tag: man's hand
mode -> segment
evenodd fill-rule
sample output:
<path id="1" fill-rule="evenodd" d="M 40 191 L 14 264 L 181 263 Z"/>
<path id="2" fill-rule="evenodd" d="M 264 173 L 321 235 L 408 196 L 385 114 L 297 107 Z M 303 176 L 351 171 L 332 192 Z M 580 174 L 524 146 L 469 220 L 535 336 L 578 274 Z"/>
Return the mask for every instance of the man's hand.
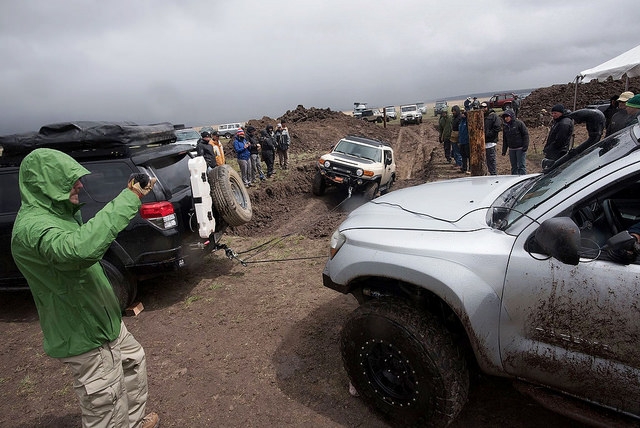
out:
<path id="1" fill-rule="evenodd" d="M 140 198 L 141 198 L 150 192 L 155 184 L 157 180 L 156 178 L 151 178 L 147 175 L 142 173 L 136 173 L 130 175 L 127 187 L 133 192 Z"/>

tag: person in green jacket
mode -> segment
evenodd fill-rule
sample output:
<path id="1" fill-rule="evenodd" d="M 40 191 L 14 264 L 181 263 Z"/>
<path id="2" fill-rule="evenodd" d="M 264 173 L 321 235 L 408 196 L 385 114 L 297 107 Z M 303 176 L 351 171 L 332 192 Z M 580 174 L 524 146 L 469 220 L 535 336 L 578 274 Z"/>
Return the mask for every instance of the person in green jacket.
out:
<path id="1" fill-rule="evenodd" d="M 452 120 L 452 118 L 448 114 L 448 112 L 445 108 L 441 113 L 438 124 L 439 138 L 439 142 L 443 144 L 444 151 L 445 157 L 447 162 L 450 163 L 452 158 L 451 147 Z"/>
<path id="2" fill-rule="evenodd" d="M 156 181 L 143 174 L 133 174 L 125 189 L 85 224 L 80 215 L 79 191 L 83 188 L 80 178 L 91 173 L 67 154 L 53 149 L 39 148 L 27 155 L 21 163 L 19 174 L 21 205 L 12 230 L 11 250 L 14 260 L 29 284 L 36 306 L 44 339 L 43 346 L 46 354 L 67 364 L 74 377 L 74 386 L 82 411 L 83 427 L 155 427 L 159 419 L 155 412 L 144 416 L 148 392 L 144 349 L 127 330 L 123 322 L 117 298 L 99 262 L 118 233 L 128 225 L 141 206 L 140 198 L 151 190 Z"/>

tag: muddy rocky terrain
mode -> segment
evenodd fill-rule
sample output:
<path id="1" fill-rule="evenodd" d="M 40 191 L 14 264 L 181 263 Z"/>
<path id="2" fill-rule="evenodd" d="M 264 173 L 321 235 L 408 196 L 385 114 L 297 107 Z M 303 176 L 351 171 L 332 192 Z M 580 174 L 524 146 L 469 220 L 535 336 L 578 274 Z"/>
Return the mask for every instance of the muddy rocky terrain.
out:
<path id="1" fill-rule="evenodd" d="M 253 221 L 228 233 L 223 241 L 236 251 L 245 265 L 218 252 L 204 257 L 199 266 L 141 283 L 139 298 L 145 309 L 137 316 L 124 319 L 128 327 L 147 350 L 150 393 L 148 408 L 160 412 L 163 427 L 258 427 L 277 426 L 300 427 L 383 427 L 388 426 L 357 399 L 349 395 L 346 375 L 341 364 L 338 343 L 340 328 L 347 314 L 357 306 L 353 299 L 322 287 L 321 274 L 328 249 L 328 237 L 348 212 L 360 203 L 356 197 L 346 201 L 341 193 L 329 192 L 319 199 L 310 193 L 315 160 L 346 134 L 353 133 L 389 141 L 397 154 L 398 188 L 464 176 L 445 162 L 433 119 L 426 116 L 422 125 L 400 127 L 396 120 L 386 127 L 361 121 L 339 112 L 299 106 L 278 118 L 265 117 L 248 122 L 259 129 L 286 118 L 292 137 L 290 170 L 277 170 L 276 176 L 249 189 L 253 207 Z M 43 354 L 37 315 L 29 293 L 0 294 L 0 330 L 4 345 L 0 350 L 0 427 L 79 427 L 80 417 L 69 373 L 61 364 Z M 469 402 L 454 427 L 537 427 L 541 426 L 572 427 L 581 425 L 545 409 L 512 387 L 508 380 L 492 379 L 476 374 Z M 529 123 L 531 135 L 528 171 L 537 172 L 548 128 L 535 126 L 541 111 L 560 101 L 570 108 L 573 103 L 573 85 L 556 85 L 534 91 L 523 103 L 520 115 Z M 623 91 L 619 83 L 581 85 L 579 92 L 578 107 Z M 499 155 L 499 172 L 507 174 L 510 169 L 507 158 Z M 587 134 L 577 126 L 576 142 Z"/>

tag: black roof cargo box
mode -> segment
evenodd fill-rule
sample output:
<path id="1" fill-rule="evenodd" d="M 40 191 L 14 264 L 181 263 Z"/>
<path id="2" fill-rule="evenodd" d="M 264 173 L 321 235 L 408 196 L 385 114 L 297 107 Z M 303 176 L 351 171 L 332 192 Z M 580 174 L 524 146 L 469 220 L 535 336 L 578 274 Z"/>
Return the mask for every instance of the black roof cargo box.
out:
<path id="1" fill-rule="evenodd" d="M 46 125 L 40 128 L 38 132 L 0 136 L 0 159 L 4 163 L 22 158 L 34 149 L 43 147 L 55 149 L 80 157 L 105 156 L 108 152 L 113 156 L 123 156 L 129 154 L 131 149 L 154 145 L 166 144 L 175 142 L 176 138 L 173 125 L 168 122 L 150 125 L 138 125 L 132 122 L 76 121 L 78 122 L 65 122 Z"/>

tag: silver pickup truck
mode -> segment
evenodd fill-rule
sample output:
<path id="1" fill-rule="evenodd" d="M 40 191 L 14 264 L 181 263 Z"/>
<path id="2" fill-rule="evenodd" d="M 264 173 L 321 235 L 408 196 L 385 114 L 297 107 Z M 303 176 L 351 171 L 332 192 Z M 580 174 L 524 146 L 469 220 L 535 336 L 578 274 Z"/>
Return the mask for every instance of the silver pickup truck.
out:
<path id="1" fill-rule="evenodd" d="M 546 173 L 521 176 L 473 177 L 430 183 L 394 191 L 355 209 L 331 236 L 329 258 L 322 274 L 325 287 L 353 295 L 361 305 L 348 317 L 341 334 L 341 355 L 353 387 L 367 404 L 400 426 L 445 426 L 456 418 L 467 400 L 472 370 L 512 379 L 540 393 L 563 394 L 562 409 L 579 408 L 582 415 L 591 404 L 614 411 L 609 413 L 637 427 L 640 421 L 640 264 L 638 260 L 640 223 L 640 127 L 636 124 L 602 141 L 582 145 L 559 160 Z"/>

